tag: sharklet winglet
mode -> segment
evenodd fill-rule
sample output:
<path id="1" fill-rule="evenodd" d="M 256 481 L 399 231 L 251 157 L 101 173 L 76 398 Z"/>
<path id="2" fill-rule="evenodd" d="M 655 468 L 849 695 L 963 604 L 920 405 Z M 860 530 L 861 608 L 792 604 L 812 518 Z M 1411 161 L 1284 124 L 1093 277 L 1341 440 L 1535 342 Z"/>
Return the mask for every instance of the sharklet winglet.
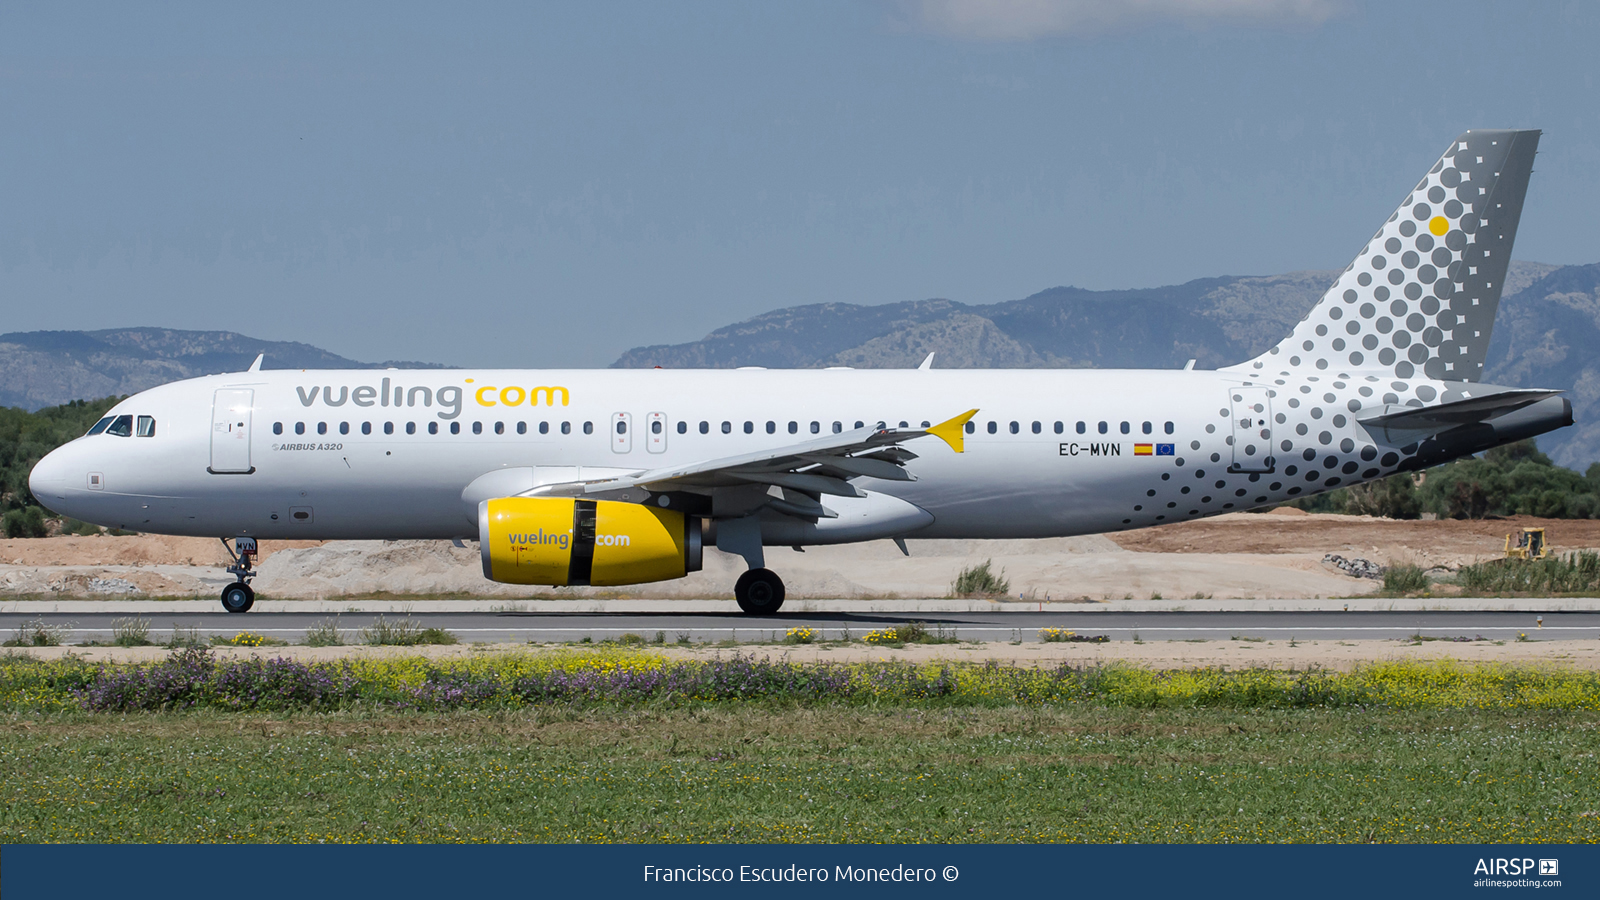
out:
<path id="1" fill-rule="evenodd" d="M 926 433 L 938 437 L 958 453 L 964 452 L 964 426 L 979 410 L 974 408 L 958 416 L 925 429 Z"/>

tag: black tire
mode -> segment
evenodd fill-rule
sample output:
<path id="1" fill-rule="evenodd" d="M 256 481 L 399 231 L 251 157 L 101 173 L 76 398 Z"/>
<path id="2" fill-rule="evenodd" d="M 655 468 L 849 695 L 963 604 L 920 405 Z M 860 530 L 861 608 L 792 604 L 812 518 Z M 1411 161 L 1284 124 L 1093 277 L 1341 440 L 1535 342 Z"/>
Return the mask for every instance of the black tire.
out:
<path id="1" fill-rule="evenodd" d="M 783 583 L 777 574 L 765 568 L 757 568 L 746 571 L 738 580 L 734 588 L 736 600 L 745 613 L 758 616 L 773 615 L 781 608 L 785 598 L 785 591 Z"/>
<path id="2" fill-rule="evenodd" d="M 242 582 L 236 582 L 224 588 L 221 594 L 221 601 L 225 610 L 230 613 L 246 613 L 252 608 L 255 597 L 254 593 L 250 586 Z"/>

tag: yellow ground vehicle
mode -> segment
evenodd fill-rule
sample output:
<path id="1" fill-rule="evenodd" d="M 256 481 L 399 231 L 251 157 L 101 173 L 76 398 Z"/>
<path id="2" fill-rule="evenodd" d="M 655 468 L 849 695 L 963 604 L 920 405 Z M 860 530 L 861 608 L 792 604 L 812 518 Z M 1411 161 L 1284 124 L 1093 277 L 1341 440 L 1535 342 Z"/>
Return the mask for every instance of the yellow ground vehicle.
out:
<path id="1" fill-rule="evenodd" d="M 1545 559 L 1551 554 L 1545 538 L 1545 528 L 1525 528 L 1520 535 L 1506 535 L 1505 558 L 1510 559 L 1534 560 Z M 1518 539 L 1515 545 L 1511 542 L 1514 536 Z"/>

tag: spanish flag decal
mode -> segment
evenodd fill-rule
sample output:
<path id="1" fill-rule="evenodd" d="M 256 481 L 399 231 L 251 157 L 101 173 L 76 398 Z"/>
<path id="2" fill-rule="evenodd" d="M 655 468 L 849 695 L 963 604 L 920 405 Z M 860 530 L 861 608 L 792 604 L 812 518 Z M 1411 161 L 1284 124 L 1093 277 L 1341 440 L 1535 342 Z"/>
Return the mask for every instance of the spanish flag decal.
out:
<path id="1" fill-rule="evenodd" d="M 1153 445 L 1146 443 L 1136 443 L 1134 447 L 1134 456 L 1149 456 L 1153 455 Z"/>

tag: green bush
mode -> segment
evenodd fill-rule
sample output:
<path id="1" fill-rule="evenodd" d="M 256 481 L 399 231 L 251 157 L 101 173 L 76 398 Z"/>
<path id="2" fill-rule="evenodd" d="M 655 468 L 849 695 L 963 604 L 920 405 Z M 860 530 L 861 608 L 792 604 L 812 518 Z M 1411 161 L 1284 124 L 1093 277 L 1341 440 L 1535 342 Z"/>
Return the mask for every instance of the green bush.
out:
<path id="1" fill-rule="evenodd" d="M 1384 571 L 1383 591 L 1387 593 L 1404 594 L 1425 591 L 1429 585 L 1429 581 L 1422 568 L 1413 564 L 1404 564 L 1400 565 L 1392 565 Z"/>
<path id="2" fill-rule="evenodd" d="M 996 573 L 992 571 L 992 559 L 978 566 L 962 568 L 952 585 L 951 592 L 954 596 L 999 596 L 1008 595 L 1010 591 L 1009 581 L 1004 578 L 1004 572 Z"/>
<path id="3" fill-rule="evenodd" d="M 1539 560 L 1495 560 L 1463 567 L 1457 573 L 1456 582 L 1471 593 L 1506 594 L 1525 593 L 1542 595 L 1557 594 L 1592 594 L 1600 589 L 1600 553 L 1593 551 L 1580 551 Z"/>
<path id="4" fill-rule="evenodd" d="M 37 506 L 30 506 L 25 508 L 13 509 L 6 512 L 1 520 L 6 538 L 39 538 L 47 536 L 48 532 L 42 509 Z"/>
<path id="5" fill-rule="evenodd" d="M 10 511 L 38 507 L 38 502 L 30 493 L 27 484 L 28 476 L 36 462 L 53 449 L 83 434 L 123 397 L 110 397 L 91 401 L 77 401 L 32 412 L 16 408 L 0 407 L 0 510 Z M 28 536 L 10 534 L 12 518 L 6 517 L 7 536 Z"/>

